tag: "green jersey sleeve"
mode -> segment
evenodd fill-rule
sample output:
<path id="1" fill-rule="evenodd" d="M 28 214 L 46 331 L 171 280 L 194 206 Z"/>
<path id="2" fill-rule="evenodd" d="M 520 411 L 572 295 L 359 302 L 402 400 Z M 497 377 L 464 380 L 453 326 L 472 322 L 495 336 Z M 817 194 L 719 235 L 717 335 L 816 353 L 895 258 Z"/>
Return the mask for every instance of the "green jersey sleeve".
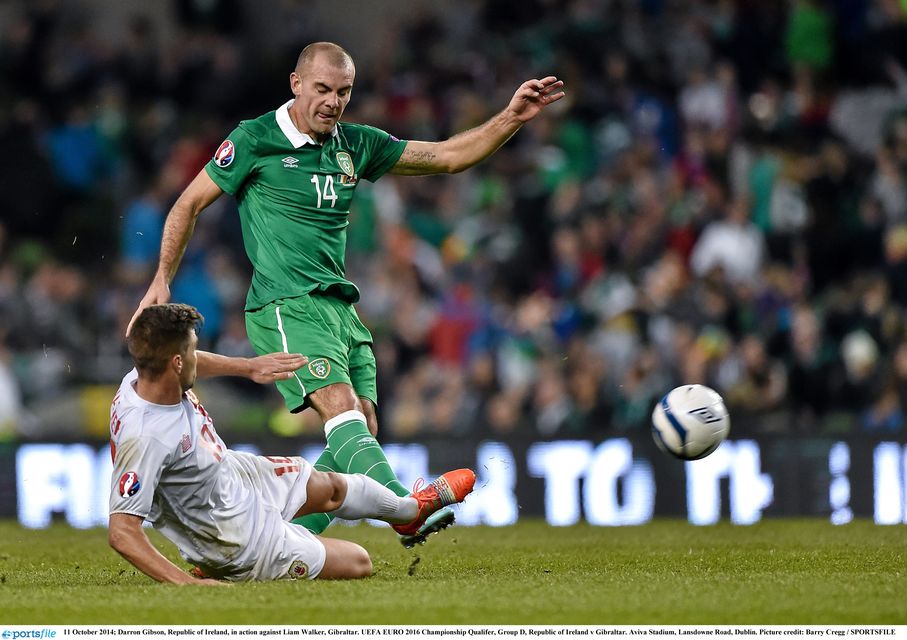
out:
<path id="1" fill-rule="evenodd" d="M 407 140 L 401 140 L 382 130 L 370 126 L 362 125 L 362 134 L 368 150 L 369 160 L 361 177 L 371 182 L 375 181 L 389 171 L 401 156 L 407 144 Z"/>
<path id="2" fill-rule="evenodd" d="M 255 170 L 258 157 L 256 151 L 257 139 L 246 131 L 241 123 L 221 144 L 212 158 L 205 166 L 206 171 L 212 180 L 224 191 L 232 195 L 236 195 L 250 176 Z"/>

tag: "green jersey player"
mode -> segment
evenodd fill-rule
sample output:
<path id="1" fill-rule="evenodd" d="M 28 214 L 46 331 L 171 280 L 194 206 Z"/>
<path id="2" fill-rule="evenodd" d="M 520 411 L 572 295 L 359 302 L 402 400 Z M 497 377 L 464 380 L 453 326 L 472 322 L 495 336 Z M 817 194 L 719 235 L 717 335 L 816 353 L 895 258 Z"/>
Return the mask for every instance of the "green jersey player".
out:
<path id="1" fill-rule="evenodd" d="M 315 469 L 367 475 L 402 496 L 411 493 L 398 481 L 377 442 L 375 364 L 370 333 L 359 320 L 353 306 L 360 296 L 357 287 L 345 278 L 344 261 L 349 207 L 359 180 L 375 181 L 386 173 L 410 176 L 461 172 L 491 155 L 527 121 L 564 96 L 563 82 L 552 76 L 523 82 L 505 109 L 483 124 L 442 142 L 402 141 L 376 128 L 339 122 L 354 88 L 355 68 L 350 54 L 334 43 L 313 43 L 303 49 L 289 78 L 293 100 L 258 118 L 240 123 L 174 204 L 165 223 L 158 270 L 133 319 L 148 305 L 169 302 L 171 283 L 200 213 L 225 191 L 238 199 L 245 249 L 255 271 L 246 302 L 246 328 L 251 343 L 260 354 L 278 351 L 302 353 L 310 360 L 291 380 L 275 380 L 291 412 L 311 405 L 324 421 L 328 446 L 315 463 Z M 453 521 L 451 512 L 440 512 L 420 530 L 401 539 L 408 547 Z M 317 535 L 331 522 L 325 514 L 314 514 L 298 521 Z"/>

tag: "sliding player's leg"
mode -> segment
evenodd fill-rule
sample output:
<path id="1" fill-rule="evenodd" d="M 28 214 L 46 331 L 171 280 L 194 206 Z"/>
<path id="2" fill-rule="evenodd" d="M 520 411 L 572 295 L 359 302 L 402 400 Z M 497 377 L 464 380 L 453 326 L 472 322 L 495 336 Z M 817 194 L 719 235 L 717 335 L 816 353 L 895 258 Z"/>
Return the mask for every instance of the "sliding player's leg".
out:
<path id="1" fill-rule="evenodd" d="M 250 567 L 223 577 L 233 580 L 265 580 L 327 578 L 346 579 L 367 577 L 372 572 L 371 560 L 363 548 L 351 542 L 316 536 L 304 528 L 286 520 L 325 511 L 346 519 L 374 518 L 385 520 L 397 528 L 417 530 L 428 516 L 447 504 L 463 500 L 473 487 L 476 476 L 470 469 L 463 469 L 447 473 L 424 489 L 409 497 L 401 497 L 362 474 L 341 474 L 315 471 L 307 461 L 299 457 L 256 456 L 234 453 L 237 462 L 261 478 L 262 504 L 280 506 L 280 512 L 266 508 L 261 515 L 261 532 L 251 548 L 253 552 L 247 559 Z"/>
<path id="2" fill-rule="evenodd" d="M 346 480 L 346 495 L 341 506 L 333 512 L 339 517 L 377 517 L 367 511 L 366 501 L 375 499 L 385 507 L 376 510 L 387 512 L 392 503 L 401 503 L 404 507 L 394 510 L 393 518 L 397 518 L 406 510 L 414 513 L 413 519 L 406 524 L 394 525 L 395 530 L 418 531 L 428 516 L 434 514 L 450 500 L 461 502 L 472 489 L 475 482 L 475 475 L 470 469 L 459 469 L 445 474 L 423 489 L 415 493 L 412 498 L 400 498 L 365 475 L 319 474 L 323 476 L 334 476 L 326 479 L 332 494 L 336 495 L 342 483 L 338 480 Z M 319 537 L 325 551 L 324 562 L 317 577 L 324 579 L 366 578 L 372 574 L 372 562 L 366 550 L 351 541 Z"/>
<path id="3" fill-rule="evenodd" d="M 392 524 L 394 529 L 403 535 L 415 535 L 428 518 L 444 507 L 461 501 L 473 490 L 476 475 L 471 469 L 460 469 L 446 473 L 408 497 L 400 497 L 370 478 L 361 474 L 341 474 L 312 471 L 307 481 L 305 502 L 293 517 L 324 511 L 345 519 L 375 518 Z"/>

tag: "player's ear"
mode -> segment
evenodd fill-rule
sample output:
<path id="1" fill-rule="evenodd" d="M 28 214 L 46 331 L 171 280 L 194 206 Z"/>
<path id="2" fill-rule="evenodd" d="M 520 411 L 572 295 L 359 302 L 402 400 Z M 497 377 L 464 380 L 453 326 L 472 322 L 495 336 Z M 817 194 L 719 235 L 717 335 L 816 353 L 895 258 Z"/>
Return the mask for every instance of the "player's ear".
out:
<path id="1" fill-rule="evenodd" d="M 171 366 L 176 373 L 179 374 L 181 373 L 183 366 L 183 358 L 181 354 L 177 354 L 171 357 Z"/>
<path id="2" fill-rule="evenodd" d="M 302 80 L 298 73 L 295 71 L 290 73 L 290 85 L 291 91 L 295 96 L 299 96 L 301 93 L 301 86 Z"/>

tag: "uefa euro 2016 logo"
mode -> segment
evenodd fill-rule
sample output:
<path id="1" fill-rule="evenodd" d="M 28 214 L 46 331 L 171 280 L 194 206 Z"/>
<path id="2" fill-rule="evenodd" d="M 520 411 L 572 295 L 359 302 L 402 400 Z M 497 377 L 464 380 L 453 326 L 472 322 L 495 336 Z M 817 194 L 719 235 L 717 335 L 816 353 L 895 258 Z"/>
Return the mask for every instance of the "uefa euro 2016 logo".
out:
<path id="1" fill-rule="evenodd" d="M 233 143 L 229 139 L 224 141 L 223 141 L 214 156 L 214 161 L 217 166 L 221 168 L 225 168 L 233 162 L 235 155 L 235 148 Z"/>
<path id="2" fill-rule="evenodd" d="M 138 474 L 132 470 L 122 475 L 119 481 L 119 492 L 121 497 L 125 498 L 133 496 L 140 490 L 141 486 Z"/>

